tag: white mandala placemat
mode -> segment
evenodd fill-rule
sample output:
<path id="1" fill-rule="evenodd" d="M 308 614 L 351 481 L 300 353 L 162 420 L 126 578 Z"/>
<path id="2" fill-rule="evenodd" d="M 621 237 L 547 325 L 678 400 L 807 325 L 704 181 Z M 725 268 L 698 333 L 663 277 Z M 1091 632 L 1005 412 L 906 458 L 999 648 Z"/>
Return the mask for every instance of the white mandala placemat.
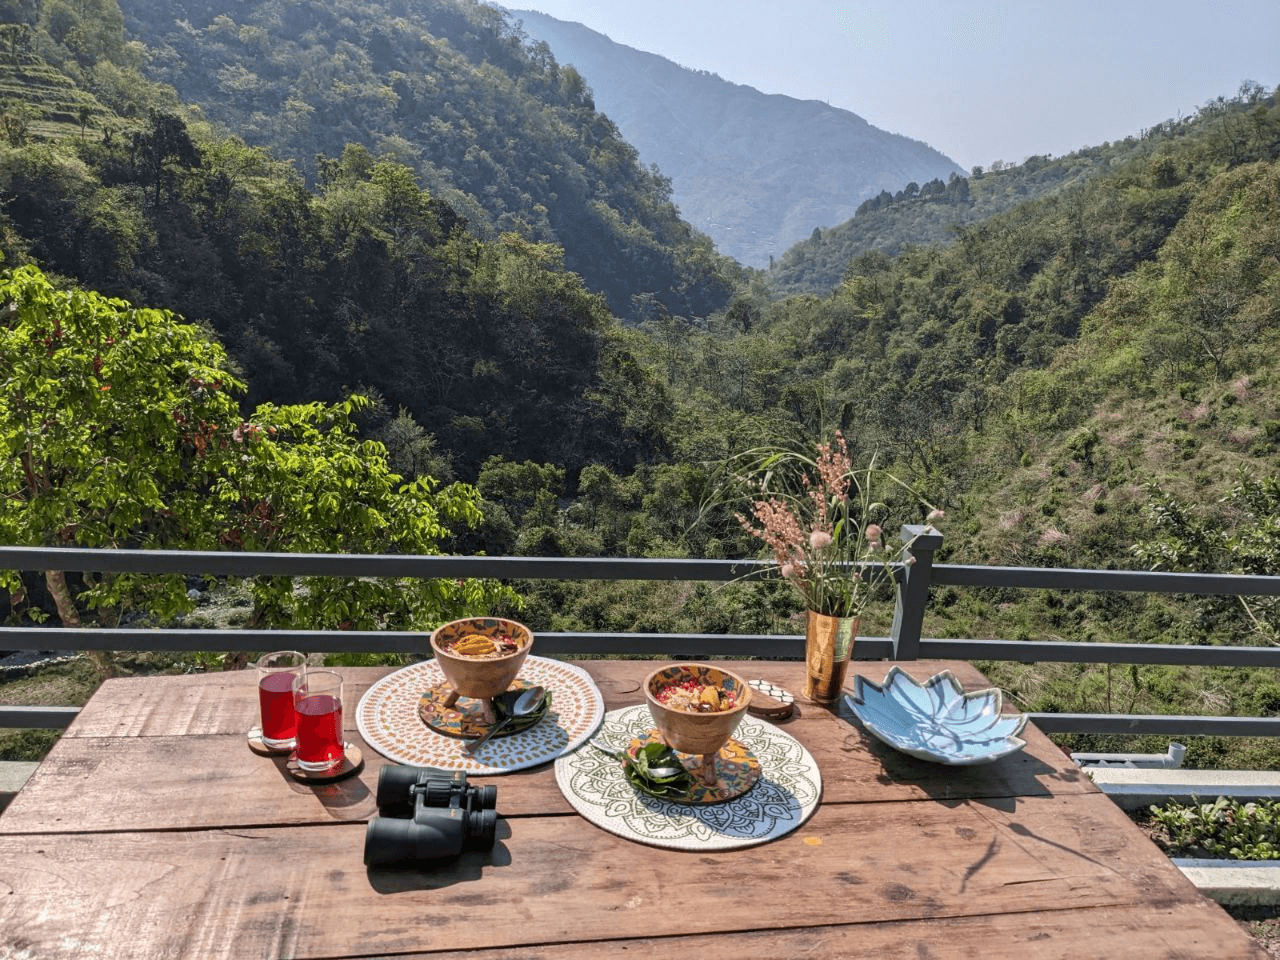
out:
<path id="1" fill-rule="evenodd" d="M 627 782 L 620 762 L 587 744 L 556 759 L 556 781 L 568 801 L 585 819 L 618 836 L 653 846 L 687 850 L 723 850 L 758 845 L 796 830 L 815 811 L 821 795 L 821 777 L 815 760 L 796 739 L 774 726 L 746 715 L 733 735 L 759 757 L 762 779 L 746 794 L 720 804 L 692 805 L 656 798 L 638 791 Z M 655 726 L 646 704 L 608 712 L 597 737 L 618 751 Z"/>
<path id="2" fill-rule="evenodd" d="M 402 763 L 484 775 L 502 774 L 543 764 L 580 745 L 595 731 L 604 715 L 604 700 L 592 677 L 577 665 L 529 655 L 520 671 L 519 678 L 546 687 L 553 695 L 546 718 L 529 729 L 513 735 L 491 739 L 472 756 L 463 752 L 463 740 L 441 734 L 428 727 L 418 714 L 419 698 L 428 690 L 444 681 L 443 671 L 433 659 L 406 666 L 376 681 L 361 698 L 356 713 L 357 726 L 366 743 L 384 757 Z"/>

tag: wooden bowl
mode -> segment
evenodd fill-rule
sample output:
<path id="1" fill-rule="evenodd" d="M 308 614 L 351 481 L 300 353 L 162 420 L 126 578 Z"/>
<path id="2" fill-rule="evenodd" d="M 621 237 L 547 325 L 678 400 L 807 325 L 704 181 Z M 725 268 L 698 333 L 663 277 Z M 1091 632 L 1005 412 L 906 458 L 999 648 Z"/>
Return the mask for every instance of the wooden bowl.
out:
<path id="1" fill-rule="evenodd" d="M 507 690 L 516 678 L 532 646 L 534 637 L 528 627 L 516 621 L 500 618 L 465 618 L 442 625 L 431 634 L 430 644 L 448 683 L 459 696 L 487 700 Z M 503 656 L 484 659 L 454 654 L 444 646 L 469 634 L 478 634 L 489 637 L 509 636 L 521 643 L 515 652 Z"/>
<path id="2" fill-rule="evenodd" d="M 654 671 L 646 678 L 644 689 L 649 708 L 659 732 L 666 743 L 679 752 L 706 756 L 716 754 L 728 741 L 744 716 L 751 699 L 751 689 L 741 677 L 729 671 L 706 664 L 687 663 L 665 666 Z M 655 693 L 668 685 L 682 683 L 690 680 L 734 691 L 737 698 L 737 704 L 729 710 L 701 713 L 670 707 L 658 701 Z"/>

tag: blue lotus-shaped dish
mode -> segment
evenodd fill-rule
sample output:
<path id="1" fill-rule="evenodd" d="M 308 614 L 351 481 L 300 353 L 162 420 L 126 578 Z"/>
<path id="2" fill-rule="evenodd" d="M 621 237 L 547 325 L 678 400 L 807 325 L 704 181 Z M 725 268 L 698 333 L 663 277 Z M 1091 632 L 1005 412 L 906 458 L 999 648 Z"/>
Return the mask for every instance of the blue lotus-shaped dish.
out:
<path id="1" fill-rule="evenodd" d="M 1028 720 L 1025 714 L 1002 714 L 1002 693 L 994 688 L 966 693 L 950 671 L 940 672 L 921 684 L 895 665 L 881 685 L 859 676 L 855 677 L 855 692 L 845 699 L 866 729 L 883 742 L 905 753 L 925 760 L 952 765 L 973 765 L 991 762 L 1023 748 L 1026 742 L 1018 737 Z"/>

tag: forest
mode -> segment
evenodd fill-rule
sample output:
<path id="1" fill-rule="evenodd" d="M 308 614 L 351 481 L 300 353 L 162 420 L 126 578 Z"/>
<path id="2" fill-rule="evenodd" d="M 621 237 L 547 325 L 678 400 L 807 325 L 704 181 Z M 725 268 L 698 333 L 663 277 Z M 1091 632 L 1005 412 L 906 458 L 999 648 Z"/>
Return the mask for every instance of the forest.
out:
<path id="1" fill-rule="evenodd" d="M 134 0 L 0 2 L 0 267 L 42 304 L 53 289 L 81 291 L 122 324 L 134 309 L 159 311 L 187 337 L 216 346 L 217 422 L 258 444 L 227 501 L 235 548 L 315 549 L 307 529 L 272 541 L 261 472 L 307 448 L 344 465 L 352 448 L 419 491 L 393 508 L 454 517 L 421 542 L 494 555 L 751 557 L 756 548 L 725 506 L 707 509 L 714 475 L 727 458 L 766 441 L 809 447 L 841 430 L 859 460 L 875 457 L 947 510 L 941 562 L 1271 573 L 1280 561 L 1276 341 L 1280 308 L 1280 101 L 1253 82 L 1176 122 L 1158 122 L 1125 141 L 901 191 L 789 251 L 770 272 L 741 268 L 680 221 L 660 172 L 645 169 L 591 102 L 589 84 L 483 4 L 437 0 L 261 4 L 241 23 L 210 0 L 157 9 Z M 1262 602 L 942 589 L 931 600 L 930 635 L 1227 644 L 1277 642 L 1280 612 Z M 523 616 L 535 629 L 795 633 L 796 602 L 776 585 L 514 584 Z M 1268 714 L 1280 709 L 1280 683 L 1266 671 L 981 664 L 1021 710 Z M 143 490 L 137 515 L 117 511 L 97 525 L 4 513 L 0 529 L 11 542 L 181 544 L 176 525 L 158 521 Z M 1274 765 L 1268 743 L 1205 738 L 1191 747 L 1193 765 Z M 5 407 L 7 503 L 25 503 L 33 489 L 12 404 Z M 125 595 L 85 584 L 77 613 L 85 619 L 120 617 Z M 9 338 L 0 377 L 41 383 Z M 317 627 L 339 628 L 354 612 L 319 602 L 306 612 Z M 65 358 L 81 367 L 125 361 L 97 347 Z M 1073 748 L 1112 749 L 1110 737 L 1066 737 Z M 102 504 L 63 501 L 58 509 L 99 516 Z M 287 597 L 260 596 L 266 623 Z M 41 613 L 11 593 L 11 617 Z M 193 616 L 176 593 L 162 615 Z M 191 70 L 194 92 L 177 93 L 177 75 Z M 402 608 L 379 622 L 416 622 Z"/>

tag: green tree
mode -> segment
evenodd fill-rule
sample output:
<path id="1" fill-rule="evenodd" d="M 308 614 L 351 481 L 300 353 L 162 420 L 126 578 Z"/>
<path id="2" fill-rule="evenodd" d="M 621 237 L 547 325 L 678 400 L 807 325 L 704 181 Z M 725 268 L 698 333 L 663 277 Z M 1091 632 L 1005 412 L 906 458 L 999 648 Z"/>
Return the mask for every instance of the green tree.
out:
<path id="1" fill-rule="evenodd" d="M 240 418 L 230 391 L 243 386 L 228 373 L 225 352 L 193 326 L 178 323 L 165 311 L 140 308 L 90 292 L 57 290 L 40 271 L 29 265 L 0 276 L 0 541 L 13 544 L 104 547 L 213 546 L 216 527 L 204 497 L 216 473 L 219 430 Z M 64 626 L 79 626 L 82 618 L 63 571 L 47 571 L 44 578 Z M 172 578 L 151 590 L 150 600 L 157 612 L 172 613 L 181 606 L 182 586 Z M 121 575 L 117 588 L 138 578 Z M 104 599 L 90 591 L 89 603 Z M 6 584 L 17 589 L 13 573 Z"/>
<path id="2" fill-rule="evenodd" d="M 245 421 L 232 394 L 244 387 L 230 372 L 222 346 L 166 311 L 140 308 L 90 292 L 58 290 L 33 266 L 0 275 L 0 542 L 68 546 L 437 554 L 447 546 L 455 529 L 480 521 L 479 494 L 461 483 L 439 489 L 430 477 L 406 483 L 388 465 L 384 446 L 357 437 L 352 416 L 370 403 L 358 396 L 336 405 L 261 406 Z M 254 583 L 254 623 L 309 628 L 426 628 L 445 619 L 519 605 L 513 592 L 490 582 L 313 579 L 265 578 Z M 182 578 L 126 575 L 89 581 L 75 597 L 64 572 L 51 570 L 45 577 L 64 626 L 79 626 L 82 609 L 96 609 L 108 619 L 130 605 L 164 616 L 190 608 Z M 8 572 L 0 584 L 20 590 L 17 574 Z"/>
<path id="3" fill-rule="evenodd" d="M 1280 478 L 1243 476 L 1224 498 L 1209 507 L 1191 505 L 1153 485 L 1148 510 L 1157 530 L 1154 535 L 1134 546 L 1135 555 L 1155 569 L 1271 576 L 1280 565 Z M 1206 633 L 1254 634 L 1270 645 L 1280 642 L 1280 597 L 1223 597 L 1210 595 L 1193 600 L 1199 612 L 1197 626 Z"/>
<path id="4" fill-rule="evenodd" d="M 153 192 L 153 204 L 159 206 L 162 188 L 174 181 L 174 167 L 195 168 L 201 164 L 200 151 L 191 140 L 184 122 L 181 118 L 171 113 L 152 111 L 148 130 L 131 134 L 133 160 L 140 182 L 150 186 Z"/>

